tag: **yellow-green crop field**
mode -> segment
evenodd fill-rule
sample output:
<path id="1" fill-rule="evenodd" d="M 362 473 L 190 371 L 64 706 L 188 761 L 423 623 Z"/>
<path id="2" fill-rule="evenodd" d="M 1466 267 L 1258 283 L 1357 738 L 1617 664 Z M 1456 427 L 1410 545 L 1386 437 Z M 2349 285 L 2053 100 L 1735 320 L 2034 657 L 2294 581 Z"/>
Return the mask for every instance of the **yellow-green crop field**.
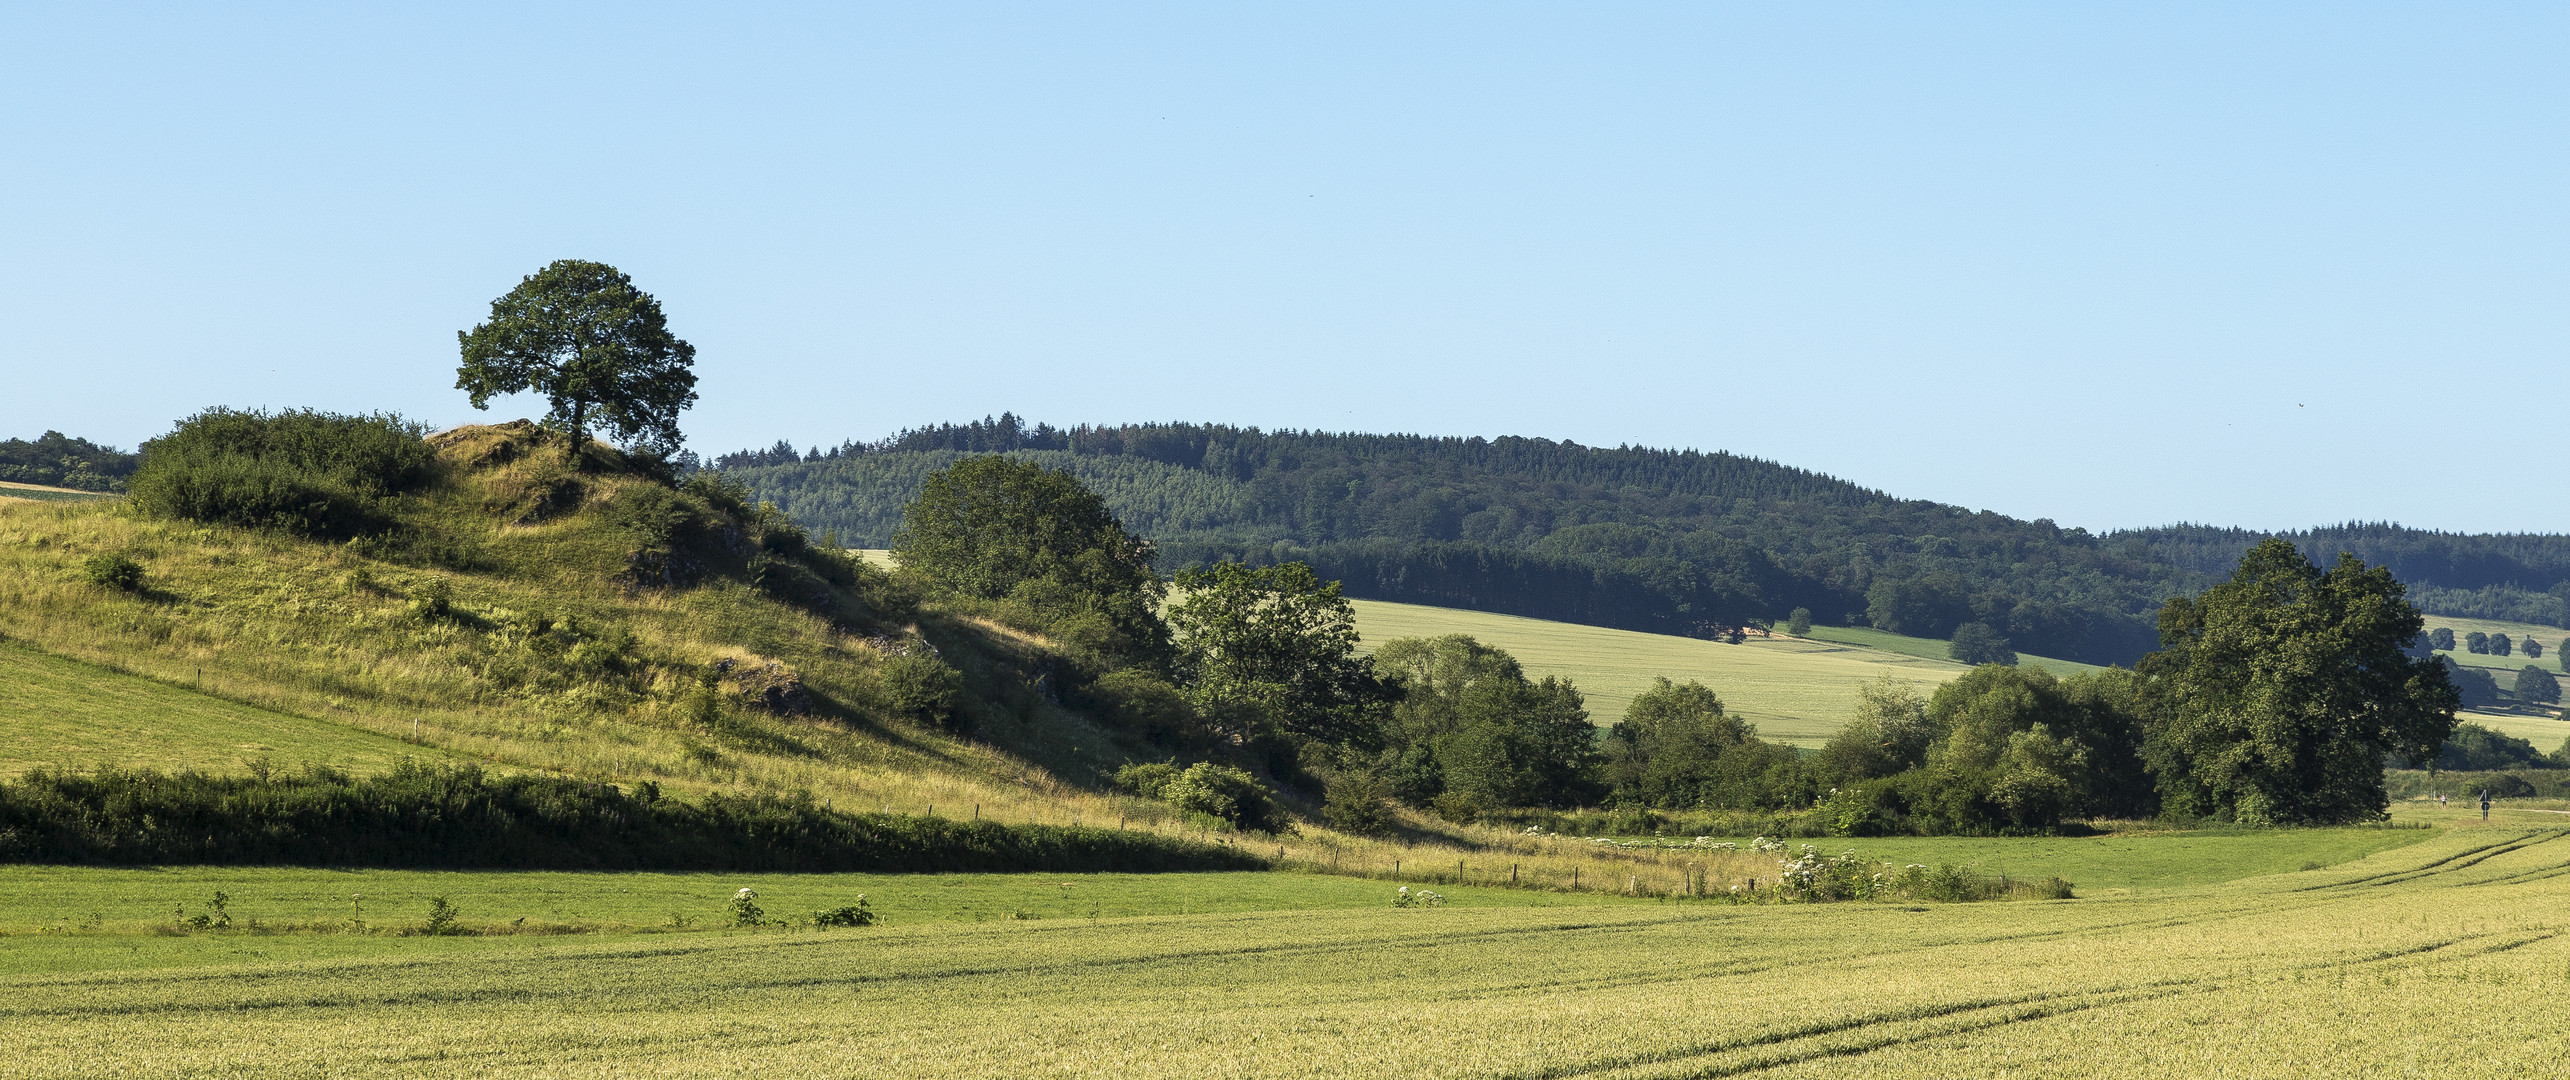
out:
<path id="1" fill-rule="evenodd" d="M 1532 677 L 1563 676 L 1579 686 L 1594 722 L 1605 726 L 1619 719 L 1633 698 L 1659 677 L 1699 681 L 1716 690 L 1731 711 L 1756 723 L 1763 737 L 1805 747 L 1819 747 L 1851 715 L 1857 686 L 1887 674 L 1926 692 L 1969 669 L 1944 658 L 1947 642 L 1858 628 L 1815 628 L 1811 637 L 1752 637 L 1741 645 L 1459 609 L 1361 599 L 1351 601 L 1366 653 L 1393 639 L 1464 634 L 1511 653 Z M 2092 665 L 2021 654 L 2021 663 L 2063 675 L 2093 669 Z M 880 567 L 895 565 L 888 550 L 862 549 L 859 553 Z"/>
<path id="2" fill-rule="evenodd" d="M 120 932 L 110 928 L 0 937 L 0 1013 L 9 1036 L 0 1076 L 1139 1077 L 2544 1076 L 2570 1069 L 2560 995 L 2570 971 L 2570 830 L 2471 822 L 2412 832 L 2420 840 L 2315 869 L 2042 903 L 1746 905 L 1524 894 L 1555 906 L 1498 903 L 1471 889 L 1445 907 L 1337 906 L 1287 895 L 1299 886 L 1385 896 L 1392 885 L 1297 875 L 1204 875 L 1195 888 L 1273 893 L 1241 907 L 1181 914 L 1039 913 L 1031 919 L 912 919 L 867 929 L 404 937 L 376 933 Z M 150 893 L 135 871 L 14 871 L 0 886 L 13 904 L 55 893 Z M 1059 882 L 985 884 L 994 903 Z M 725 880 L 685 886 L 701 907 Z M 168 882 L 193 889 L 212 884 L 193 869 Z M 254 881 L 234 910 L 270 901 Z"/>
<path id="3" fill-rule="evenodd" d="M 1355 599 L 1353 603 L 1365 650 L 1397 638 L 1466 634 L 1513 654 L 1532 677 L 1566 676 L 1580 687 L 1594 722 L 1610 725 L 1655 677 L 1700 681 L 1717 692 L 1730 711 L 1755 723 L 1763 737 L 1806 747 L 1819 747 L 1851 715 L 1858 687 L 1887 673 L 1926 692 L 1969 669 L 1963 664 L 1880 647 L 1872 642 L 1753 637 L 1740 645 L 1447 608 Z"/>

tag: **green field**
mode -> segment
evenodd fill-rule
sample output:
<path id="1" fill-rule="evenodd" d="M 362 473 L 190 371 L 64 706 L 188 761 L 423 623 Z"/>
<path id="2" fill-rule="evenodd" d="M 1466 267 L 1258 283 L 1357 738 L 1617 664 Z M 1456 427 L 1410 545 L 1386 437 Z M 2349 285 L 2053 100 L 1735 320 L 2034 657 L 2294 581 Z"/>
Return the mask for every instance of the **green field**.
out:
<path id="1" fill-rule="evenodd" d="M 0 499 L 18 499 L 41 502 L 86 502 L 120 497 L 109 493 L 83 491 L 74 489 L 0 481 Z"/>
<path id="2" fill-rule="evenodd" d="M 1856 688 L 1887 673 L 1926 692 L 1969 669 L 1964 665 L 1920 655 L 1923 641 L 1870 631 L 1864 633 L 1906 646 L 1896 651 L 1870 639 L 1847 642 L 1754 636 L 1741 645 L 1464 610 L 1356 599 L 1353 603 L 1366 651 L 1394 638 L 1466 634 L 1516 656 L 1530 676 L 1564 676 L 1578 684 L 1595 723 L 1612 724 L 1654 677 L 1700 681 L 1716 691 L 1731 711 L 1754 722 L 1763 737 L 1814 748 L 1835 732 L 1852 710 Z"/>
<path id="3" fill-rule="evenodd" d="M 36 766 L 94 767 L 104 765 L 232 772 L 262 757 L 282 765 L 329 764 L 373 773 L 405 758 L 444 757 L 443 753 L 369 731 L 257 708 L 175 686 L 41 653 L 0 640 L 0 714 L 0 776 L 11 776 Z"/>
<path id="4" fill-rule="evenodd" d="M 2439 653 L 2451 657 L 2457 664 L 2489 668 L 2499 676 L 2502 689 L 2509 687 L 2509 677 L 2525 666 L 2533 665 L 2558 674 L 2565 672 L 2554 647 L 2570 638 L 2570 632 L 2561 628 L 2534 624 L 2428 615 L 2424 622 L 2430 630 L 2440 627 L 2451 628 L 2457 640 L 2455 649 Z M 2472 631 L 2507 634 L 2519 646 L 2508 656 L 2469 653 L 2461 640 Z M 2545 654 L 2538 658 L 2527 658 L 2521 646 L 2527 637 L 2534 637 L 2544 644 Z"/>
<path id="5" fill-rule="evenodd" d="M 1313 874 L 1246 872 L 1177 874 L 769 874 L 351 870 L 248 867 L 97 868 L 0 865 L 0 936 L 11 936 L 0 957 L 47 931 L 90 930 L 139 935 L 174 923 L 174 912 L 202 913 L 214 891 L 225 892 L 232 917 L 244 930 L 254 918 L 268 929 L 328 925 L 326 937 L 349 937 L 346 924 L 356 919 L 389 934 L 422 923 L 431 897 L 445 896 L 459 911 L 461 925 L 491 934 L 703 931 L 727 926 L 736 889 L 751 888 L 770 918 L 790 919 L 851 903 L 861 894 L 886 926 L 955 922 L 1051 920 L 1375 907 L 1383 905 L 1399 883 Z M 1454 907 L 1594 905 L 1651 901 L 1501 888 L 1435 885 Z"/>
<path id="6" fill-rule="evenodd" d="M 12 1037 L 0 1075 L 837 1077 L 842 1076 L 2069 1076 L 2554 1075 L 2570 1062 L 2570 1039 L 2545 1017 L 2570 951 L 2557 914 L 2570 899 L 2570 831 L 2465 825 L 2321 869 L 2050 902 L 1745 906 L 1524 895 L 1556 907 L 1513 905 L 1462 890 L 1447 908 L 1391 909 L 1388 884 L 1285 875 L 1175 879 L 1245 899 L 1226 911 L 968 920 L 961 910 L 1029 902 L 1058 883 L 984 882 L 945 916 L 906 920 L 897 912 L 945 885 L 862 883 L 895 919 L 876 929 L 429 938 L 349 933 L 118 933 L 108 927 L 0 938 L 0 1008 Z M 209 872 L 29 871 L 0 879 L 0 892 L 73 907 L 119 896 L 139 906 L 214 884 Z M 307 871 L 247 875 L 239 896 L 282 905 L 300 888 L 325 912 L 335 890 L 443 888 L 439 874 L 404 883 Z M 714 908 L 731 880 L 706 876 L 632 891 Z M 550 882 L 566 913 L 606 886 L 566 874 Z M 507 908 L 506 890 L 457 890 L 465 907 Z M 2201 836 L 2134 840 L 2206 851 Z M 829 899 L 860 883 L 850 878 L 812 892 Z"/>
<path id="7" fill-rule="evenodd" d="M 1815 627 L 1806 636 L 1814 640 L 1866 647 L 1941 662 L 1948 661 L 1950 642 L 1938 639 L 1913 637 L 1865 627 Z M 2019 653 L 2019 664 L 2063 676 L 2104 669 L 2097 665 Z"/>

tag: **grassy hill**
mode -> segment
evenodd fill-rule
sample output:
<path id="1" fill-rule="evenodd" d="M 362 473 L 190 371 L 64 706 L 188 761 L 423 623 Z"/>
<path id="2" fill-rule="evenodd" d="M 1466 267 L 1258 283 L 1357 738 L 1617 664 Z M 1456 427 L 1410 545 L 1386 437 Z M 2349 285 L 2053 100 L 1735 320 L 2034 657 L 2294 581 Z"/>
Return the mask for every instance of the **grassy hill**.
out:
<path id="1" fill-rule="evenodd" d="M 1946 642 L 1848 628 L 1815 629 L 1811 638 L 1753 636 L 1741 645 L 1456 609 L 1355 599 L 1359 629 L 1367 651 L 1396 638 L 1465 634 L 1510 652 L 1534 677 L 1561 676 L 1575 681 L 1595 723 L 1615 723 L 1629 703 L 1657 677 L 1699 681 L 1716 690 L 1731 711 L 1756 723 L 1762 737 L 1815 748 L 1839 728 L 1851 711 L 1857 686 L 1886 674 L 1927 691 L 1969 669 L 1943 657 Z M 2020 662 L 2065 674 L 2090 666 L 2024 656 Z"/>
<path id="2" fill-rule="evenodd" d="M 0 775 L 13 775 L 38 766 L 235 770 L 262 759 L 283 763 L 314 763 L 373 773 L 406 758 L 438 759 L 448 756 L 439 750 L 407 743 L 388 734 L 247 705 L 186 688 L 38 652 L 17 644 L 0 643 L 0 681 L 10 692 L 0 696 Z"/>
<path id="3" fill-rule="evenodd" d="M 743 579 L 755 542 L 732 523 L 702 522 L 713 547 L 676 556 L 700 576 L 683 589 L 637 583 L 635 532 L 622 515 L 651 500 L 654 482 L 601 460 L 571 471 L 526 428 L 477 428 L 443 440 L 441 480 L 397 505 L 407 527 L 401 544 L 313 542 L 276 533 L 142 517 L 124 503 L 0 502 L 0 634 L 12 643 L 0 662 L 42 693 L 14 706 L 13 763 L 143 763 L 239 770 L 256 757 L 364 765 L 393 759 L 416 730 L 422 753 L 603 780 L 651 779 L 684 790 L 803 792 L 858 807 L 922 811 L 939 804 L 1012 820 L 1113 819 L 1116 804 L 1093 791 L 1094 777 L 1128 756 L 1112 735 L 1043 700 L 1012 667 L 1031 656 L 1028 642 L 967 621 L 880 611 L 852 584 L 802 581 L 829 594 L 788 602 Z M 893 717 L 875 675 L 891 652 L 932 646 L 967 675 L 966 738 Z M 145 566 L 144 588 L 131 594 L 87 583 L 83 562 L 102 553 L 127 553 Z M 761 706 L 762 693 L 798 686 L 810 710 L 795 716 Z"/>
<path id="4" fill-rule="evenodd" d="M 710 488 L 678 491 L 595 446 L 577 468 L 523 422 L 440 435 L 433 483 L 384 501 L 398 528 L 341 541 L 146 516 L 132 501 L 0 503 L 0 669 L 21 692 L 6 708 L 0 768 L 119 765 L 246 773 L 258 765 L 336 764 L 367 772 L 411 756 L 632 788 L 647 780 L 678 796 L 765 795 L 832 808 L 1019 824 L 1112 826 L 1215 839 L 1164 803 L 1114 793 L 1105 781 L 1120 764 L 1171 756 L 1148 738 L 1060 704 L 1044 693 L 1050 643 L 901 595 L 889 578 L 829 554 L 794 555 L 783 521 Z M 1455 825 L 1403 811 L 1390 839 L 1349 837 L 1321 827 L 1307 795 L 1286 794 L 1305 817 L 1295 834 L 1255 841 L 1258 855 L 1286 866 L 1369 874 L 1501 859 L 1528 879 L 1604 887 L 1638 855 L 1493 827 Z M 963 693 L 946 723 L 903 712 L 880 675 L 895 656 L 932 654 L 961 673 Z M 110 554 L 142 564 L 141 587 L 128 591 L 88 581 L 87 564 Z"/>

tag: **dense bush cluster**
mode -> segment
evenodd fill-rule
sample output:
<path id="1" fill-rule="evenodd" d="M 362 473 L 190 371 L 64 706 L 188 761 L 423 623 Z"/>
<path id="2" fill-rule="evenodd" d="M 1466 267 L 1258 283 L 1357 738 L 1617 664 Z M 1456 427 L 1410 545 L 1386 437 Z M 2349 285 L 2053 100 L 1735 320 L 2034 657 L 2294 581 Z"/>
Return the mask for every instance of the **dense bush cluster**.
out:
<path id="1" fill-rule="evenodd" d="M 368 779 L 318 767 L 290 775 L 231 777 L 145 771 L 36 772 L 0 787 L 0 861 L 100 865 L 195 864 L 544 869 L 695 870 L 823 872 L 1133 872 L 1261 868 L 1263 862 L 1238 850 L 1128 831 L 836 812 L 803 799 L 711 795 L 697 802 L 663 796 L 648 782 L 635 790 L 542 776 L 494 776 L 474 767 L 436 768 L 408 764 Z"/>
<path id="2" fill-rule="evenodd" d="M 343 538 L 380 530 L 389 523 L 379 501 L 421 487 L 432 478 L 436 460 L 421 426 L 392 415 L 346 416 L 309 410 L 270 412 L 211 408 L 181 422 L 173 432 L 144 444 L 141 465 L 129 483 L 135 505 L 150 514 L 214 523 L 282 530 L 310 537 Z"/>

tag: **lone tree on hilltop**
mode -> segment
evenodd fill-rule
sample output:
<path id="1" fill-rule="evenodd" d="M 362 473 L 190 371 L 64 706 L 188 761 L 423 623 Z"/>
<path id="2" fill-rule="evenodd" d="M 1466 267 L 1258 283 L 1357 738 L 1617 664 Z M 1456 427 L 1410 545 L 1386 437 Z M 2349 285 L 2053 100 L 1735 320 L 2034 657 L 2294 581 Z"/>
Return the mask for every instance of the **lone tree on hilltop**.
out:
<path id="1" fill-rule="evenodd" d="M 576 456 L 594 421 L 624 444 L 665 452 L 679 446 L 678 413 L 694 403 L 693 346 L 670 333 L 659 303 L 611 265 L 562 259 L 523 279 L 519 286 L 492 302 L 490 320 L 459 334 L 462 358 L 456 388 L 467 391 L 475 409 L 485 409 L 491 396 L 527 391 L 546 395 L 551 407 L 545 421 L 570 433 L 570 453 Z"/>

